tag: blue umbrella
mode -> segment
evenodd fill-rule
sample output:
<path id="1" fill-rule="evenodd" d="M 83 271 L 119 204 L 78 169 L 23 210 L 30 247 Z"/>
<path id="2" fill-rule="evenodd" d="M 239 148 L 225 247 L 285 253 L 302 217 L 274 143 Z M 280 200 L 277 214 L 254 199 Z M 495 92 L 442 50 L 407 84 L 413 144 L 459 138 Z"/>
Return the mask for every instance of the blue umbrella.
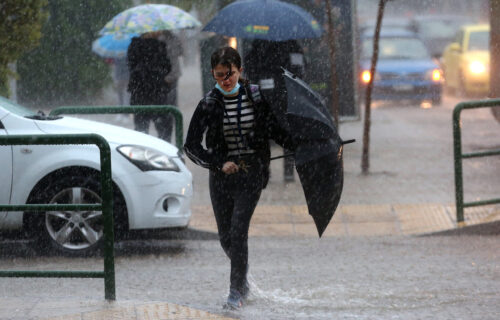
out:
<path id="1" fill-rule="evenodd" d="M 138 36 L 137 34 L 122 34 L 116 35 L 108 34 L 101 37 L 95 40 L 92 44 L 92 51 L 100 56 L 104 58 L 123 58 L 126 56 L 128 47 L 130 44 L 132 38 Z"/>
<path id="2" fill-rule="evenodd" d="M 284 41 L 293 39 L 312 38 L 320 37 L 322 33 L 322 29 L 312 15 L 295 5 L 275 0 L 242 0 L 230 4 L 222 9 L 201 31 L 209 31 L 228 36 L 251 39 L 260 39 L 272 41 Z"/>

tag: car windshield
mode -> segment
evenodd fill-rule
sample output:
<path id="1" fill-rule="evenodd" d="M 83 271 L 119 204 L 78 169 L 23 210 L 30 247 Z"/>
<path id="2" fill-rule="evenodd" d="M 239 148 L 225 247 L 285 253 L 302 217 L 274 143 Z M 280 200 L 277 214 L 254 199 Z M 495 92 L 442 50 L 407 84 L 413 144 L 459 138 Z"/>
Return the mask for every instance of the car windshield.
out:
<path id="1" fill-rule="evenodd" d="M 383 60 L 390 59 L 413 60 L 431 59 L 430 58 L 429 54 L 422 41 L 416 38 L 399 38 L 396 37 L 392 38 L 381 38 L 379 42 L 379 59 Z M 363 42 L 362 49 L 362 59 L 370 59 L 373 51 L 373 39 L 367 39 Z"/>
<path id="2" fill-rule="evenodd" d="M 12 101 L 0 96 L 0 106 L 7 110 L 8 111 L 22 117 L 32 117 L 36 115 L 36 113 L 31 110 L 17 104 Z"/>
<path id="3" fill-rule="evenodd" d="M 469 51 L 488 51 L 489 49 L 489 32 L 487 31 L 479 31 L 475 32 L 471 32 L 470 34 L 469 45 L 468 47 Z"/>

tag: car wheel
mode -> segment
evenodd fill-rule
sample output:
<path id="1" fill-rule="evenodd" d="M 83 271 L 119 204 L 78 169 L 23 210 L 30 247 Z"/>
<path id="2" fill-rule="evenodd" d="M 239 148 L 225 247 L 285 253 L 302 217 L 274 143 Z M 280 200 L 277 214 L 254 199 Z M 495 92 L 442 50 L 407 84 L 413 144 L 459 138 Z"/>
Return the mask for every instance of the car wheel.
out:
<path id="1" fill-rule="evenodd" d="M 25 213 L 31 219 L 30 228 L 37 239 L 37 247 L 42 251 L 54 252 L 72 256 L 86 256 L 98 253 L 102 243 L 103 235 L 102 211 L 50 211 L 42 213 L 38 212 Z M 72 172 L 65 172 L 52 175 L 43 180 L 43 184 L 30 203 L 65 204 L 90 204 L 101 203 L 101 188 L 98 173 Z M 124 201 L 116 196 L 118 191 L 114 190 L 115 196 L 114 204 L 115 232 L 122 229 L 128 229 L 128 223 L 123 222 Z"/>
<path id="2" fill-rule="evenodd" d="M 442 102 L 442 97 L 440 94 L 438 97 L 434 97 L 431 101 L 433 106 L 440 106 Z"/>

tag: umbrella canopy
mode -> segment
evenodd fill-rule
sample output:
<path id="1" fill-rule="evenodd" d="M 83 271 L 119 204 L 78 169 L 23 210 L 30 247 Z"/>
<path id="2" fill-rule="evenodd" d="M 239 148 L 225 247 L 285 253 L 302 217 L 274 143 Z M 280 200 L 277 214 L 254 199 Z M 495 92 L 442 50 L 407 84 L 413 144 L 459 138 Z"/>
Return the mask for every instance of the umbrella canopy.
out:
<path id="1" fill-rule="evenodd" d="M 98 55 L 104 58 L 126 58 L 127 50 L 131 42 L 131 38 L 138 36 L 137 34 L 117 34 L 119 35 L 108 34 L 101 37 L 95 40 L 92 44 L 92 51 Z"/>
<path id="2" fill-rule="evenodd" d="M 232 3 L 222 9 L 201 31 L 211 31 L 222 35 L 253 39 L 260 39 L 274 41 L 284 41 L 293 39 L 312 38 L 320 37 L 322 33 L 321 27 L 317 22 L 312 15 L 295 5 L 275 0 L 240 0 Z"/>
<path id="3" fill-rule="evenodd" d="M 174 6 L 161 4 L 144 4 L 128 9 L 118 14 L 111 20 L 100 30 L 99 34 L 103 35 L 107 34 L 132 33 L 140 34 L 155 31 L 180 29 L 187 28 L 200 27 L 201 23 L 191 15 L 183 10 Z"/>
<path id="4" fill-rule="evenodd" d="M 286 87 L 287 110 L 283 113 L 282 108 L 272 108 L 279 122 L 285 120 L 289 124 L 285 128 L 298 143 L 294 151 L 294 155 L 296 167 L 307 203 L 309 213 L 314 219 L 320 238 L 328 225 L 339 203 L 343 187 L 343 161 L 342 157 L 343 147 L 343 142 L 339 135 L 333 120 L 318 94 L 313 91 L 307 84 L 289 72 L 285 70 L 283 75 Z"/>
<path id="5" fill-rule="evenodd" d="M 285 80 L 287 96 L 287 104 L 286 119 L 291 128 L 295 128 L 292 133 L 297 139 L 322 139 L 338 137 L 337 131 L 333 119 L 325 106 L 320 95 L 309 87 L 305 82 L 283 68 L 284 71 L 283 76 Z"/>
<path id="6" fill-rule="evenodd" d="M 296 167 L 307 203 L 309 213 L 312 217 L 316 226 L 320 238 L 332 218 L 339 203 L 343 187 L 343 173 L 342 144 L 335 142 L 333 138 L 322 143 L 307 145 L 300 145 L 295 151 Z M 331 152 L 326 152 L 323 148 Z"/>

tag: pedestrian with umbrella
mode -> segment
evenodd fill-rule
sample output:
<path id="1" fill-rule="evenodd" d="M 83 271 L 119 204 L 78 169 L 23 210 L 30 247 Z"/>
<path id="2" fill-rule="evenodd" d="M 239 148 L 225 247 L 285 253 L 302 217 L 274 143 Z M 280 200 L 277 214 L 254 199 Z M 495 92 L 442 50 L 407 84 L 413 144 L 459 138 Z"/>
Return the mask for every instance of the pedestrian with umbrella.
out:
<path id="1" fill-rule="evenodd" d="M 119 36 L 123 35 L 138 34 L 138 37 L 133 37 L 131 42 L 126 51 L 130 76 L 128 90 L 131 94 L 130 105 L 176 105 L 177 80 L 180 74 L 177 61 L 179 54 L 174 51 L 180 47 L 178 41 L 174 41 L 170 31 L 174 30 L 202 26 L 198 20 L 183 10 L 174 6 L 161 4 L 144 4 L 126 10 L 118 14 L 106 24 L 100 32 L 102 36 L 111 35 Z M 170 142 L 173 126 L 173 117 L 168 114 L 143 114 L 137 113 L 134 118 L 136 130 L 148 133 L 150 121 L 154 123 L 160 138 Z"/>
<path id="2" fill-rule="evenodd" d="M 166 44 L 158 39 L 160 35 L 160 31 L 144 33 L 141 37 L 134 37 L 131 44 L 128 49 L 127 59 L 130 75 L 128 86 L 128 90 L 131 94 L 130 105 L 161 105 L 166 104 L 169 87 L 165 79 L 171 71 L 172 66 L 167 54 Z M 150 120 L 154 122 L 159 137 L 166 141 L 170 141 L 172 128 L 170 115 L 162 114 L 155 115 L 147 114 L 136 114 L 134 118 L 135 130 L 148 133 Z"/>
<path id="3" fill-rule="evenodd" d="M 118 105 L 128 105 L 130 97 L 127 92 L 127 88 L 129 80 L 129 73 L 126 54 L 132 38 L 138 36 L 137 34 L 107 34 L 96 39 L 92 44 L 92 51 L 99 56 L 112 63 L 113 69 L 113 76 L 114 88 L 117 94 L 118 100 Z M 118 115 L 118 119 L 122 119 L 122 115 Z"/>
<path id="4" fill-rule="evenodd" d="M 199 103 L 191 119 L 184 147 L 185 154 L 196 164 L 209 169 L 209 183 L 210 195 L 221 245 L 231 262 L 230 285 L 227 306 L 233 308 L 241 307 L 250 290 L 247 279 L 248 265 L 248 233 L 250 221 L 262 191 L 268 182 L 269 174 L 270 152 L 269 139 L 274 139 L 278 144 L 291 149 L 295 148 L 293 141 L 278 124 L 269 106 L 263 98 L 257 85 L 250 84 L 240 76 L 243 71 L 241 58 L 237 50 L 230 47 L 224 47 L 215 51 L 211 57 L 211 70 L 217 85 Z"/>
<path id="5" fill-rule="evenodd" d="M 297 41 L 299 39 L 320 37 L 322 33 L 321 27 L 311 15 L 298 6 L 285 2 L 274 0 L 246 0 L 234 2 L 225 7 L 204 27 L 202 31 L 209 31 L 228 36 L 252 40 L 252 48 L 244 57 L 245 74 L 249 80 L 260 85 L 262 92 L 270 104 L 277 108 L 286 109 L 285 103 L 285 87 L 282 75 L 282 67 L 292 71 L 301 78 L 305 75 L 303 51 Z M 284 168 L 283 172 L 284 182 L 294 182 L 294 163 L 292 157 L 286 157 L 283 162 Z M 289 153 L 286 149 L 284 153 Z"/>
<path id="6" fill-rule="evenodd" d="M 260 85 L 262 91 L 271 105 L 282 109 L 286 109 L 286 91 L 284 81 L 282 68 L 289 70 L 302 79 L 305 73 L 305 65 L 302 49 L 296 40 L 278 41 L 270 41 L 258 39 L 252 40 L 252 48 L 244 58 L 245 74 L 249 80 Z M 285 157 L 283 162 L 284 168 L 283 176 L 285 182 L 290 182 L 294 181 L 294 164 L 293 157 Z M 290 153 L 286 149 L 284 153 Z M 284 104 L 281 106 L 277 105 Z"/>

